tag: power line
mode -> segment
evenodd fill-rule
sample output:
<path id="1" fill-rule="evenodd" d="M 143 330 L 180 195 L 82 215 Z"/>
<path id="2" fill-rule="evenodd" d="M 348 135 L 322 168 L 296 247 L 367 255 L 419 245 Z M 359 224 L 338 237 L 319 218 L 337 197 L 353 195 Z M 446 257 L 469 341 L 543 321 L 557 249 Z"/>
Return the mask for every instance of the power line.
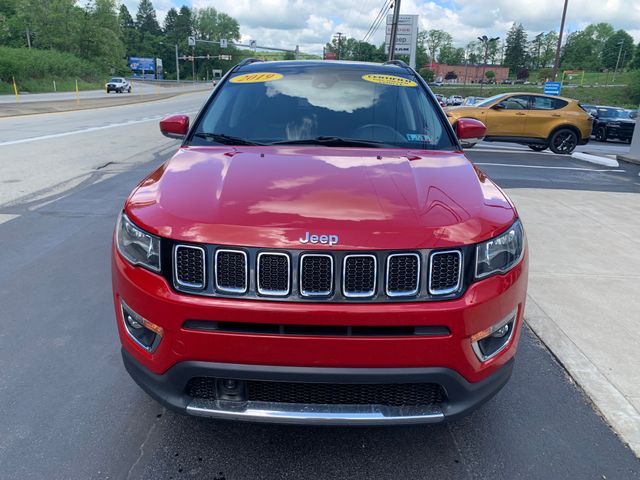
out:
<path id="1" fill-rule="evenodd" d="M 367 34 L 363 37 L 362 41 L 367 42 L 371 39 L 376 32 L 379 27 L 382 20 L 386 18 L 387 13 L 391 7 L 393 0 L 385 0 L 378 14 L 369 28 Z"/>

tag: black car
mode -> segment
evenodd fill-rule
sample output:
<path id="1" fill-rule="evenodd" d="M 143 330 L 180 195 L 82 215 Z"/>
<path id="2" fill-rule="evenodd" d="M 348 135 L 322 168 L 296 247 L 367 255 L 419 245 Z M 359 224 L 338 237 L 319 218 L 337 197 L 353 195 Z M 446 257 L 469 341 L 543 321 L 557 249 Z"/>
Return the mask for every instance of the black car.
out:
<path id="1" fill-rule="evenodd" d="M 594 117 L 593 134 L 596 140 L 603 142 L 609 139 L 618 139 L 622 141 L 631 142 L 636 122 L 632 117 L 630 111 L 617 107 L 582 105 L 583 108 Z"/>

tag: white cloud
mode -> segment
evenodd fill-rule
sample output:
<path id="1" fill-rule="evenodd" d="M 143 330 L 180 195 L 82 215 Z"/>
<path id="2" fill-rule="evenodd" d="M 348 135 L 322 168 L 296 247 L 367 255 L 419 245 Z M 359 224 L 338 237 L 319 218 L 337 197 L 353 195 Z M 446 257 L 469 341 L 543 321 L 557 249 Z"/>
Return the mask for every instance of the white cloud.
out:
<path id="1" fill-rule="evenodd" d="M 256 39 L 259 44 L 292 49 L 299 44 L 302 51 L 319 54 L 324 44 L 338 31 L 358 39 L 363 38 L 380 9 L 382 0 L 256 0 L 152 0 L 161 20 L 172 5 L 179 7 L 183 2 L 197 8 L 213 6 L 237 19 L 240 23 L 243 40 Z M 559 0 L 443 0 L 436 1 L 419 0 L 402 0 L 402 14 L 420 14 L 420 29 L 439 28 L 453 35 L 456 46 L 463 46 L 481 34 L 504 37 L 513 22 L 522 23 L 531 35 L 559 28 L 563 2 Z M 640 0 L 570 0 L 567 17 L 567 30 L 574 31 L 590 23 L 609 22 L 617 29 L 622 27 L 640 41 Z M 384 39 L 384 21 L 372 40 L 378 46 Z M 139 0 L 124 0 L 134 17 Z"/>

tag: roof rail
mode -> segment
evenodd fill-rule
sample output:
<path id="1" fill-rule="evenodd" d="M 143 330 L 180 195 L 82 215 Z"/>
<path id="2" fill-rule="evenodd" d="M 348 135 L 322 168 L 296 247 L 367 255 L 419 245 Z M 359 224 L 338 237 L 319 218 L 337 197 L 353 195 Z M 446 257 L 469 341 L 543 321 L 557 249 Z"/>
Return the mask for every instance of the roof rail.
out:
<path id="1" fill-rule="evenodd" d="M 393 59 L 395 60 L 390 60 L 383 63 L 383 65 L 395 65 L 404 68 L 409 68 L 409 66 L 404 61 L 397 59 Z"/>
<path id="2" fill-rule="evenodd" d="M 258 62 L 262 62 L 262 60 L 255 58 L 246 58 L 237 64 L 237 67 L 241 67 L 254 63 Z"/>

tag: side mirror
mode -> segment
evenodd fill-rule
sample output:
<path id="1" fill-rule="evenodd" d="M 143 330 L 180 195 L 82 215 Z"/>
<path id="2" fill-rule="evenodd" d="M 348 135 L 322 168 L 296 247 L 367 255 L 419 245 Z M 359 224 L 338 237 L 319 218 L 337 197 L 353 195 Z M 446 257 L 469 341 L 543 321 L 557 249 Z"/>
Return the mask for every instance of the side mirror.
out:
<path id="1" fill-rule="evenodd" d="M 502 110 L 506 108 L 504 103 L 501 102 L 491 107 L 491 109 L 498 110 Z"/>
<path id="2" fill-rule="evenodd" d="M 458 138 L 461 142 L 462 146 L 474 145 L 483 139 L 486 134 L 486 126 L 478 120 L 469 118 L 460 118 L 456 124 L 456 133 Z"/>
<path id="3" fill-rule="evenodd" d="M 189 129 L 189 117 L 185 115 L 172 115 L 167 117 L 166 117 L 160 121 L 160 129 L 163 135 L 170 138 L 181 139 L 185 137 Z"/>

